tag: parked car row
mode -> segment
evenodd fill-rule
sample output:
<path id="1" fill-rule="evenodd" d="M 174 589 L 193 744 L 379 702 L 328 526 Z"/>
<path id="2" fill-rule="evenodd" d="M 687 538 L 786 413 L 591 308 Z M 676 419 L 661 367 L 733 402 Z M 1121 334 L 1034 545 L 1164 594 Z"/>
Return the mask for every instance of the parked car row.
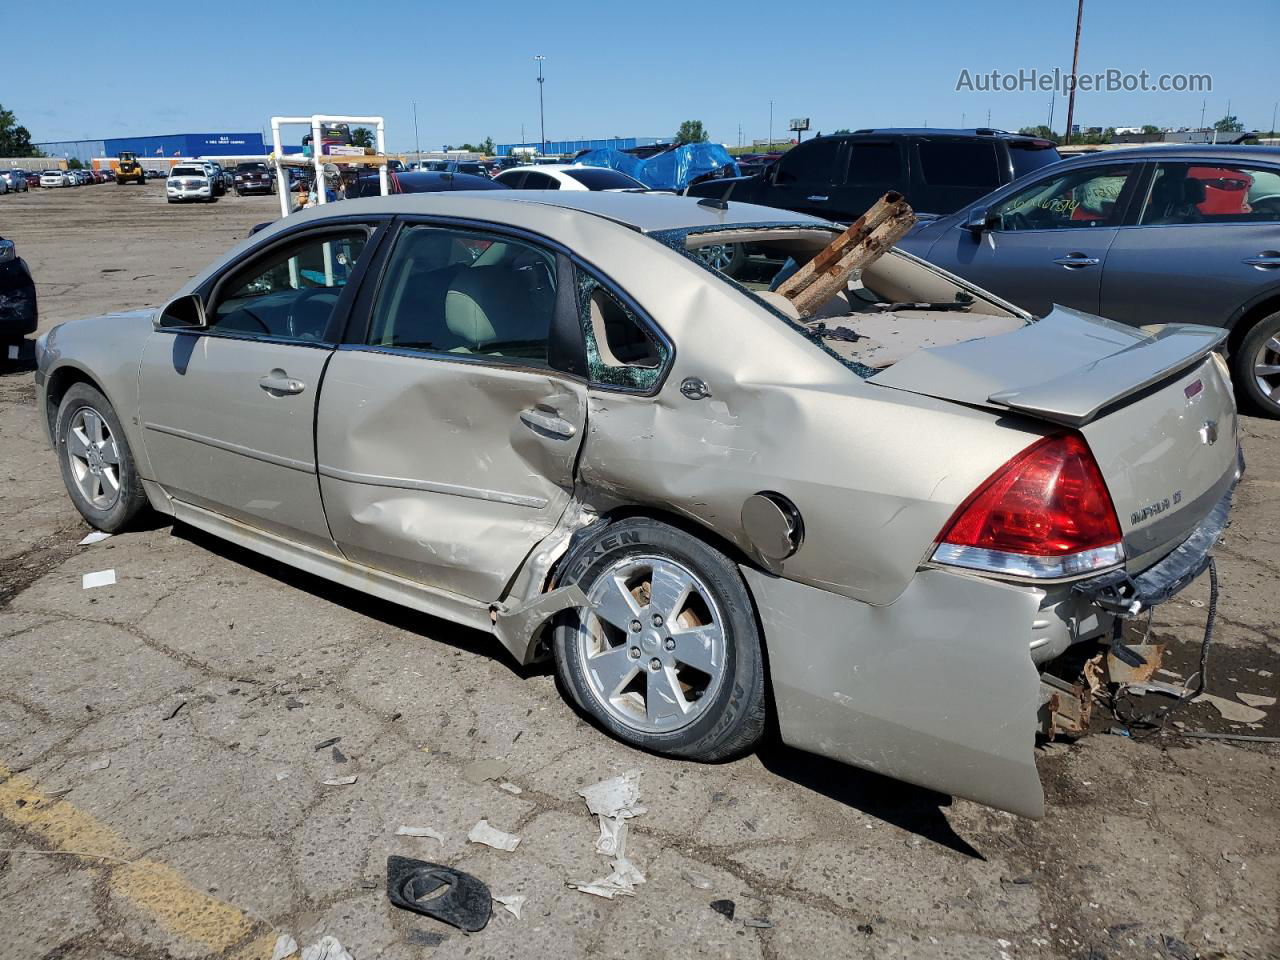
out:
<path id="1" fill-rule="evenodd" d="M 115 176 L 112 170 L 72 169 L 62 169 L 54 168 L 38 171 L 13 168 L 6 171 L 0 171 L 0 194 L 26 191 L 34 187 L 63 187 L 91 185 L 109 182 L 114 182 Z"/>

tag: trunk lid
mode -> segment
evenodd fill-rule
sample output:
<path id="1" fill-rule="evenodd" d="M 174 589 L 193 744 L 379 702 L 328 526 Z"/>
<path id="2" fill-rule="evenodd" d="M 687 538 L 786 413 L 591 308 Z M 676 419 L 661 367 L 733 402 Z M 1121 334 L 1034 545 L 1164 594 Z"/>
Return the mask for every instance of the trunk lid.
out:
<path id="1" fill-rule="evenodd" d="M 1150 333 L 1058 306 L 1041 321 L 1012 332 L 944 347 L 919 350 L 867 382 L 966 404 L 1007 410 L 1076 429 L 1086 438 L 1107 483 L 1123 532 L 1128 566 L 1136 571 L 1153 562 L 1190 534 L 1230 489 L 1240 470 L 1235 403 L 1225 367 L 1212 353 L 1226 338 L 1226 330 L 1192 325 L 1165 325 Z"/>

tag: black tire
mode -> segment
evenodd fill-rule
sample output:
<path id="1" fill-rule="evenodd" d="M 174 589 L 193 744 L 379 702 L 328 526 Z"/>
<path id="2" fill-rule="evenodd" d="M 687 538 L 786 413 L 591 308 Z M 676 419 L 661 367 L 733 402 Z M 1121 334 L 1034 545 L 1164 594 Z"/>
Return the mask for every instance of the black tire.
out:
<path id="1" fill-rule="evenodd" d="M 55 447 L 63 480 L 74 505 L 84 518 L 95 528 L 110 533 L 115 533 L 127 527 L 148 503 L 122 426 L 111 404 L 97 389 L 85 383 L 76 383 L 63 396 L 57 414 Z M 67 447 L 72 423 L 78 413 L 86 410 L 94 412 L 104 421 L 114 444 L 119 494 L 109 506 L 97 507 L 82 491 L 73 471 Z"/>
<path id="2" fill-rule="evenodd" d="M 765 668 L 753 605 L 737 566 L 720 551 L 680 529 L 650 518 L 635 517 L 608 524 L 576 546 L 566 560 L 559 583 L 578 583 L 587 594 L 604 574 L 633 559 L 650 558 L 674 562 L 695 575 L 707 589 L 719 611 L 724 644 L 722 673 L 718 684 L 699 699 L 694 720 L 668 732 L 644 731 L 626 723 L 608 708 L 593 688 L 581 659 L 589 639 L 583 616 L 570 611 L 553 627 L 553 646 L 558 677 L 576 703 L 604 730 L 623 742 L 646 750 L 708 762 L 728 759 L 749 752 L 759 741 L 766 727 Z M 637 669 L 636 680 L 649 681 L 643 669 Z M 621 647 L 637 642 L 627 636 Z"/>
<path id="3" fill-rule="evenodd" d="M 1259 382 L 1255 367 L 1260 364 L 1271 366 L 1280 366 L 1280 346 L 1269 342 L 1280 339 L 1280 310 L 1260 319 L 1245 336 L 1232 359 L 1232 373 L 1238 396 L 1256 412 L 1273 419 L 1280 419 L 1280 373 L 1268 376 L 1276 388 L 1275 393 L 1267 393 Z"/>

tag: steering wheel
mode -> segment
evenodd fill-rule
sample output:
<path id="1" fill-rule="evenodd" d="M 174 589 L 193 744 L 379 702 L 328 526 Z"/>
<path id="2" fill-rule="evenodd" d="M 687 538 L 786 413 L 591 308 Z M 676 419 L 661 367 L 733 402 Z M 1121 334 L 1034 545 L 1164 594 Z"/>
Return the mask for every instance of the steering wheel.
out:
<path id="1" fill-rule="evenodd" d="M 1031 221 L 1024 213 L 1018 212 L 1012 212 L 1001 216 L 1001 227 L 1005 230 L 1026 230 L 1035 229 Z"/>
<path id="2" fill-rule="evenodd" d="M 341 291 L 337 288 L 321 286 L 306 290 L 293 301 L 289 311 L 286 324 L 288 336 L 297 339 L 319 340 L 323 335 L 325 326 Z M 310 312 L 309 305 L 321 297 L 329 298 L 333 301 L 325 315 L 325 322 L 316 329 L 314 324 L 304 319 L 304 315 Z"/>
<path id="3" fill-rule="evenodd" d="M 1274 217 L 1280 218 L 1280 195 L 1268 195 L 1270 196 L 1261 197 L 1250 202 L 1250 205 L 1255 212 L 1264 212 Z"/>

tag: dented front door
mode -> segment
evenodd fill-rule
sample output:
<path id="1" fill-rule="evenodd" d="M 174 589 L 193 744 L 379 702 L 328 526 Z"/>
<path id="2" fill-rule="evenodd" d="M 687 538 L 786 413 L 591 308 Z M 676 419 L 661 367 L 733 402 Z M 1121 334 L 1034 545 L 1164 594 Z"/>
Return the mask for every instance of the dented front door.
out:
<path id="1" fill-rule="evenodd" d="M 335 540 L 350 560 L 486 603 L 497 599 L 530 550 L 553 529 L 571 498 L 575 463 L 586 420 L 585 387 L 555 373 L 493 364 L 484 360 L 392 352 L 368 346 L 337 350 L 327 370 L 317 416 L 317 459 L 325 511 Z"/>

